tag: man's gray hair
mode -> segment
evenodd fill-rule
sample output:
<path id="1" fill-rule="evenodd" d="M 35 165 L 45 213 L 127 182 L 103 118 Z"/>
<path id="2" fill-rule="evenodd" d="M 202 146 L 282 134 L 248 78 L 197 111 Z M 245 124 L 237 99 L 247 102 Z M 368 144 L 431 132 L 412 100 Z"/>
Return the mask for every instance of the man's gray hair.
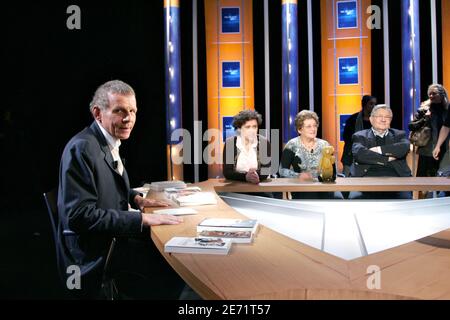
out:
<path id="1" fill-rule="evenodd" d="M 390 112 L 391 115 L 393 115 L 392 109 L 386 104 L 379 104 L 375 106 L 372 110 L 370 116 L 374 116 L 377 112 L 378 110 L 383 109 L 384 109 Z"/>
<path id="2" fill-rule="evenodd" d="M 120 80 L 114 80 L 106 82 L 98 87 L 90 104 L 90 110 L 92 114 L 94 106 L 98 106 L 100 109 L 105 110 L 109 107 L 109 103 L 108 94 L 115 94 L 128 96 L 131 95 L 136 95 L 132 87 L 126 83 Z"/>

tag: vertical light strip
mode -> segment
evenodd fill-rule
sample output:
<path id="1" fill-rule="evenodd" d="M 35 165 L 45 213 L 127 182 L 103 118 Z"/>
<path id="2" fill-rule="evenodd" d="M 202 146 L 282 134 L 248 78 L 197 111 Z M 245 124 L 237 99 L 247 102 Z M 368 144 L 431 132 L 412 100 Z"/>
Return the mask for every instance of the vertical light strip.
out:
<path id="1" fill-rule="evenodd" d="M 307 0 L 307 13 L 308 35 L 308 57 L 309 79 L 309 110 L 314 111 L 315 104 L 314 97 L 314 53 L 313 42 L 312 9 L 312 0 Z"/>
<path id="2" fill-rule="evenodd" d="M 283 107 L 282 114 L 282 139 L 283 143 L 287 143 L 290 139 L 295 137 L 298 135 L 294 125 L 294 119 L 298 111 L 298 33 L 297 0 L 282 0 L 282 85 L 282 103 Z"/>
<path id="3" fill-rule="evenodd" d="M 241 41 L 242 41 L 241 45 L 242 49 L 241 68 L 243 70 L 245 70 L 245 61 L 246 63 L 245 54 L 245 29 L 243 21 L 243 19 L 241 19 Z M 243 106 L 243 110 L 247 109 L 246 100 L 246 90 L 245 79 L 245 75 L 241 77 L 242 81 L 242 86 Z M 244 0 L 241 0 L 241 15 L 244 19 L 245 15 L 245 5 Z"/>
<path id="4" fill-rule="evenodd" d="M 167 147 L 168 153 L 167 151 L 168 157 L 167 161 L 168 167 L 167 176 L 168 174 L 168 180 L 173 180 L 173 173 L 172 150 L 172 146 L 170 140 L 170 112 L 169 103 L 170 105 L 169 98 L 169 86 L 167 78 L 167 71 L 165 71 L 166 79 L 165 87 L 166 93 L 166 139 L 168 144 Z M 166 61 L 165 66 L 166 68 L 171 65 L 170 57 L 169 53 L 170 53 L 169 47 L 170 35 L 170 0 L 164 0 L 165 20 L 165 57 Z"/>
<path id="5" fill-rule="evenodd" d="M 389 19 L 388 4 L 388 0 L 383 0 L 383 32 L 384 54 L 384 79 L 385 91 L 384 89 L 385 97 L 385 104 L 390 105 L 390 58 L 389 53 L 390 55 L 389 34 Z"/>
<path id="6" fill-rule="evenodd" d="M 269 12 L 268 14 L 269 9 L 268 0 L 264 0 L 264 48 L 265 70 L 265 121 L 266 137 L 270 142 L 270 83 L 270 58 L 269 35 Z"/>
<path id="7" fill-rule="evenodd" d="M 194 136 L 193 142 L 194 146 L 194 181 L 199 183 L 199 165 L 201 157 L 201 151 L 199 156 L 199 150 L 201 150 L 201 132 L 196 131 L 196 123 L 199 119 L 198 112 L 198 38 L 197 31 L 198 33 L 197 22 L 197 0 L 192 0 L 192 34 L 193 70 L 193 116 L 194 126 L 193 124 L 194 132 L 193 134 Z"/>
<path id="8" fill-rule="evenodd" d="M 419 20 L 419 8 L 417 0 L 402 0 L 401 4 L 402 26 L 402 64 L 403 94 L 403 129 L 408 131 L 407 124 L 412 120 L 414 113 L 420 102 L 420 43 Z"/>
<path id="9" fill-rule="evenodd" d="M 363 79 L 364 75 L 364 71 L 363 50 L 363 25 L 364 25 L 363 21 L 362 6 L 363 6 L 362 1 L 358 1 L 359 11 L 359 17 L 361 17 L 358 21 L 359 27 L 359 34 L 360 40 L 359 38 L 360 53 L 359 57 L 360 63 L 359 70 L 360 68 L 359 79 Z M 360 80 L 361 86 L 360 85 L 361 92 L 361 96 L 365 95 L 364 94 L 364 82 Z"/>
<path id="10" fill-rule="evenodd" d="M 217 122 L 219 131 L 223 131 L 221 129 L 222 125 L 221 116 L 221 89 L 220 91 L 222 80 L 220 79 L 221 69 L 221 60 L 220 58 L 221 42 L 220 32 L 221 33 L 220 27 L 221 21 L 220 23 L 221 15 L 221 7 L 220 0 L 216 0 L 217 15 L 216 24 L 216 31 L 217 53 L 217 74 L 218 80 L 217 78 L 218 83 L 217 90 Z M 220 160 L 220 156 L 219 154 L 219 158 Z M 213 177 L 216 178 L 217 176 Z"/>
<path id="11" fill-rule="evenodd" d="M 337 11 L 336 4 L 335 0 L 332 1 L 333 10 L 332 8 L 333 16 L 333 22 L 332 20 L 333 28 L 333 61 L 334 65 L 333 69 L 334 75 L 334 114 L 335 128 L 333 140 L 335 142 L 334 146 L 336 154 L 336 158 L 339 159 L 338 150 L 338 145 L 339 145 L 337 133 L 339 129 L 339 118 L 338 114 L 337 89 L 337 79 L 336 75 L 337 65 L 337 51 L 336 28 L 336 21 Z"/>
<path id="12" fill-rule="evenodd" d="M 164 6 L 165 28 L 165 78 L 166 100 L 166 122 L 167 144 L 168 166 L 168 179 L 183 179 L 183 165 L 174 164 L 172 159 L 174 155 L 179 156 L 183 141 L 182 137 L 172 140 L 171 136 L 174 131 L 182 128 L 181 75 L 181 50 L 180 27 L 180 15 L 179 0 L 164 0 Z"/>
<path id="13" fill-rule="evenodd" d="M 432 82 L 434 83 L 438 83 L 438 70 L 437 59 L 438 61 L 437 52 L 437 36 L 436 15 L 436 0 L 430 0 L 431 20 L 431 28 L 432 60 Z"/>

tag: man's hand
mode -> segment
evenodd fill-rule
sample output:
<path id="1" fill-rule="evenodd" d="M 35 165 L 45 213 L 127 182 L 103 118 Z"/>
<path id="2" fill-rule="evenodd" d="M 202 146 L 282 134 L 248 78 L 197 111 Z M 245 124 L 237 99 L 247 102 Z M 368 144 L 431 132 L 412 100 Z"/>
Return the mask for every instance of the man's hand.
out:
<path id="1" fill-rule="evenodd" d="M 139 195 L 136 195 L 134 199 L 134 200 L 137 206 L 138 205 L 141 210 L 141 212 L 144 208 L 145 207 L 165 207 L 169 206 L 169 204 L 163 201 L 156 200 L 144 198 Z"/>
<path id="2" fill-rule="evenodd" d="M 142 213 L 142 222 L 144 226 L 165 225 L 174 225 L 183 222 L 183 218 L 175 216 L 171 215 L 149 214 L 146 214 Z"/>
<path id="3" fill-rule="evenodd" d="M 247 172 L 246 177 L 246 181 L 252 183 L 256 184 L 260 182 L 258 173 L 257 173 L 255 169 L 251 169 Z"/>
<path id="4" fill-rule="evenodd" d="M 433 158 L 437 160 L 439 159 L 440 147 L 436 146 L 433 151 L 432 154 Z"/>

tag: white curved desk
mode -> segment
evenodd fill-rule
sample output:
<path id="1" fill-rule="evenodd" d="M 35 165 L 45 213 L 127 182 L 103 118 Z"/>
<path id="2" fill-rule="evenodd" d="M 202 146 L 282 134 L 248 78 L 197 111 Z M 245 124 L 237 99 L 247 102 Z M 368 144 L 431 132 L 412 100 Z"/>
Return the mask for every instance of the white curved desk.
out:
<path id="1" fill-rule="evenodd" d="M 346 259 L 327 252 L 312 243 L 308 244 L 297 240 L 292 235 L 286 236 L 262 224 L 253 245 L 234 244 L 228 256 L 180 254 L 164 254 L 164 243 L 174 236 L 195 236 L 196 224 L 205 217 L 244 217 L 235 210 L 218 197 L 218 205 L 198 206 L 199 215 L 184 217 L 184 223 L 176 226 L 162 226 L 152 227 L 151 237 L 161 252 L 170 264 L 196 292 L 206 299 L 406 299 L 450 299 L 450 229 L 445 230 L 386 250 L 366 247 L 367 255 Z M 241 185 L 234 183 L 238 188 L 232 189 L 233 184 L 228 184 L 220 180 L 211 180 L 197 184 L 205 191 L 243 191 Z M 372 274 L 367 274 L 368 267 L 376 265 L 381 269 L 381 289 L 367 289 L 367 279 Z M 442 207 L 447 199 L 424 200 L 403 202 L 402 204 L 414 207 L 414 203 L 421 203 L 424 207 L 433 208 L 433 202 Z M 366 220 L 366 237 L 376 244 L 376 234 L 370 235 L 370 220 Z M 251 186 L 256 191 L 267 191 L 265 186 L 258 188 Z M 150 197 L 160 198 L 163 194 L 149 194 Z M 392 227 L 391 234 L 395 235 L 395 231 Z M 311 205 L 321 206 L 320 202 Z M 287 191 L 278 189 L 270 191 Z"/>

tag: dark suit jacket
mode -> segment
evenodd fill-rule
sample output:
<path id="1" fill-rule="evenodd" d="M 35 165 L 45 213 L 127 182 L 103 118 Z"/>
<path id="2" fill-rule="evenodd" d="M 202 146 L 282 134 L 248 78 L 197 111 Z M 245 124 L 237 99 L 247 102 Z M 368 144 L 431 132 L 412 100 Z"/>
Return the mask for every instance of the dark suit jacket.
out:
<path id="1" fill-rule="evenodd" d="M 406 137 L 406 133 L 403 131 L 395 129 L 390 129 L 385 139 L 386 144 L 381 147 L 382 154 L 379 154 L 368 149 L 377 146 L 376 139 L 372 129 L 366 129 L 355 133 L 352 138 L 353 145 L 352 150 L 354 161 L 351 170 L 351 175 L 357 177 L 362 177 L 366 175 L 371 166 L 376 165 L 386 166 L 389 163 L 400 177 L 404 177 L 411 176 L 411 172 L 406 162 L 406 156 L 410 149 L 410 142 Z M 387 161 L 390 156 L 398 159 L 391 162 Z"/>
<path id="2" fill-rule="evenodd" d="M 343 165 L 351 166 L 353 161 L 352 146 L 352 137 L 355 132 L 363 129 L 368 129 L 371 127 L 370 122 L 362 120 L 363 115 L 361 111 L 351 115 L 346 121 L 344 128 L 343 137 L 345 142 L 341 159 Z M 357 130 L 356 126 L 357 118 L 361 114 L 361 128 Z"/>
<path id="3" fill-rule="evenodd" d="M 70 265 L 76 265 L 80 267 L 82 276 L 95 273 L 100 276 L 103 269 L 107 253 L 113 236 L 136 234 L 141 233 L 141 212 L 128 212 L 128 203 L 135 206 L 133 198 L 138 192 L 131 191 L 127 174 L 125 168 L 122 176 L 116 172 L 112 155 L 105 139 L 96 121 L 73 137 L 66 146 L 63 153 L 60 166 L 58 198 L 58 210 L 60 221 L 58 230 L 61 253 L 62 267 Z M 62 231 L 69 229 L 78 234 L 75 236 L 63 236 Z M 96 281 L 102 280 L 97 277 Z"/>
<path id="4" fill-rule="evenodd" d="M 226 179 L 231 180 L 246 181 L 246 173 L 236 171 L 236 167 L 237 161 L 239 155 L 239 151 L 236 145 L 237 140 L 237 136 L 234 136 L 227 139 L 224 145 L 223 154 L 223 174 Z M 260 178 L 260 181 L 265 180 L 272 173 L 271 166 L 271 146 L 268 140 L 262 136 L 258 134 L 257 156 L 258 164 L 257 172 Z M 265 159 L 262 157 L 268 157 Z"/>

